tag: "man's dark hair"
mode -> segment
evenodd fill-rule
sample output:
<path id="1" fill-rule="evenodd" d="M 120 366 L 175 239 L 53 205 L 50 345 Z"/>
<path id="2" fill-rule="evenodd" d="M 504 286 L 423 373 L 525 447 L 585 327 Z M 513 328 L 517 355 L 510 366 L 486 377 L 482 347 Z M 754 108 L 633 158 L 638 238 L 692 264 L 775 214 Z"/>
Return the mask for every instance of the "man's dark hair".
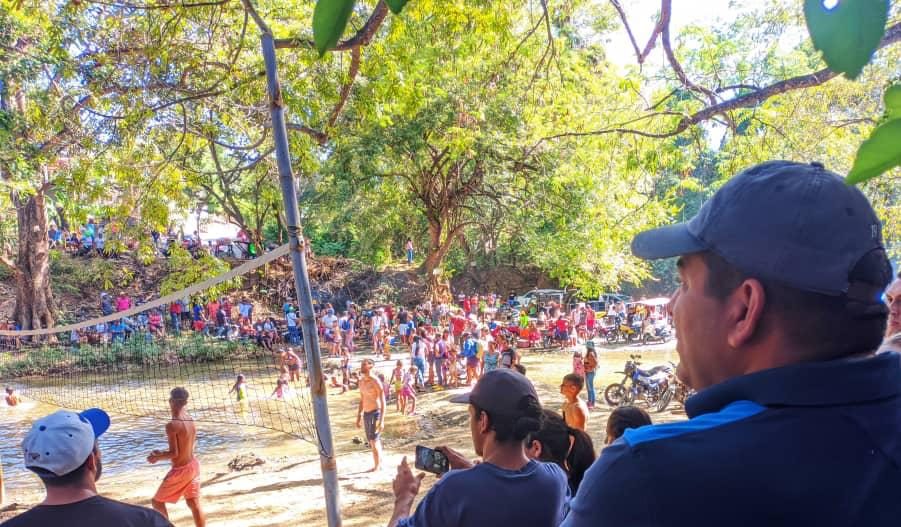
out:
<path id="1" fill-rule="evenodd" d="M 700 253 L 707 267 L 708 273 L 705 293 L 723 301 L 746 279 L 755 278 L 764 286 L 766 307 L 761 329 L 766 332 L 774 323 L 778 323 L 793 346 L 808 359 L 827 360 L 877 349 L 883 339 L 889 311 L 879 297 L 891 280 L 891 271 L 884 250 L 876 249 L 863 256 L 850 272 L 848 293 L 836 296 L 798 290 L 775 281 L 756 277 L 745 273 L 715 253 L 709 252 Z"/>
<path id="2" fill-rule="evenodd" d="M 71 472 L 62 476 L 57 476 L 38 469 L 32 469 L 47 487 L 65 487 L 74 485 L 81 482 L 87 469 L 87 459 L 78 468 Z"/>
<path id="3" fill-rule="evenodd" d="M 571 373 L 564 376 L 563 381 L 565 383 L 569 383 L 577 387 L 580 391 L 583 389 L 585 380 L 583 376 L 573 373 Z"/>
<path id="4" fill-rule="evenodd" d="M 538 400 L 532 396 L 524 396 L 516 409 L 510 409 L 510 414 L 504 414 L 497 412 L 491 413 L 473 404 L 476 416 L 483 412 L 488 416 L 490 427 L 495 433 L 495 439 L 501 443 L 521 443 L 532 433 L 537 431 L 541 428 L 543 420 L 542 409 Z"/>
<path id="5" fill-rule="evenodd" d="M 544 409 L 541 429 L 529 435 L 528 442 L 538 441 L 542 446 L 540 460 L 556 463 L 567 472 L 571 493 L 575 494 L 587 470 L 597 458 L 592 441 L 589 435 L 581 430 L 570 427 L 558 413 L 552 410 Z"/>
<path id="6" fill-rule="evenodd" d="M 608 437 L 618 438 L 622 436 L 626 429 L 635 428 L 652 424 L 650 416 L 646 411 L 635 406 L 620 406 L 613 410 L 608 419 L 606 427 L 606 433 Z"/>
<path id="7" fill-rule="evenodd" d="M 180 402 L 182 404 L 186 404 L 189 398 L 189 392 L 183 387 L 177 387 L 172 389 L 170 393 L 170 398 L 174 401 Z"/>
<path id="8" fill-rule="evenodd" d="M 82 481 L 87 470 L 87 463 L 90 455 L 78 468 L 62 476 L 58 476 L 48 471 L 38 468 L 30 468 L 42 481 L 48 487 L 66 487 L 76 485 Z M 96 444 L 91 454 L 96 454 L 98 451 Z"/>

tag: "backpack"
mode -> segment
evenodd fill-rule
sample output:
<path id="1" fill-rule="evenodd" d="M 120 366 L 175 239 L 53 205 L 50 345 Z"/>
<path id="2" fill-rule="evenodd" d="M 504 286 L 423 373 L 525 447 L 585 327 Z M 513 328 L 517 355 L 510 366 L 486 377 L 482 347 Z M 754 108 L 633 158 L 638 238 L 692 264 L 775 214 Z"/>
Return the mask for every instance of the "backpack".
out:
<path id="1" fill-rule="evenodd" d="M 473 339 L 467 339 L 463 345 L 463 356 L 468 357 L 475 357 L 477 354 L 477 342 Z"/>

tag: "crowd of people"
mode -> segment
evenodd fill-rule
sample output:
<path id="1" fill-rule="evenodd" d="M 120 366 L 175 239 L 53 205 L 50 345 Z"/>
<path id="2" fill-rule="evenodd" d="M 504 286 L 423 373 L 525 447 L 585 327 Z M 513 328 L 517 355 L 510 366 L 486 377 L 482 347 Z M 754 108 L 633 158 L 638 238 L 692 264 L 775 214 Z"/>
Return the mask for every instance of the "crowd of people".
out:
<path id="1" fill-rule="evenodd" d="M 575 492 L 565 464 L 538 463 L 529 457 L 529 436 L 560 417 L 547 414 L 529 380 L 507 369 L 486 373 L 471 392 L 453 401 L 468 404 L 473 447 L 482 460 L 477 465 L 446 449 L 451 468 L 413 508 L 424 474 L 415 475 L 404 458 L 392 485 L 396 503 L 388 527 L 483 525 L 512 525 L 576 527 L 602 525 L 766 525 L 895 526 L 901 521 L 901 440 L 901 360 L 896 352 L 901 328 L 901 277 L 894 280 L 882 240 L 880 221 L 862 193 L 819 165 L 776 161 L 752 167 L 727 182 L 690 222 L 638 234 L 631 245 L 636 256 L 647 259 L 678 257 L 680 286 L 669 306 L 678 334 L 679 378 L 698 392 L 686 401 L 687 421 L 630 428 L 619 411 L 608 423 L 608 444 L 585 472 Z M 583 376 L 567 374 L 561 388 L 567 399 L 563 433 L 570 434 L 570 413 L 580 417 L 579 387 Z M 615 440 L 616 429 L 629 428 Z"/>

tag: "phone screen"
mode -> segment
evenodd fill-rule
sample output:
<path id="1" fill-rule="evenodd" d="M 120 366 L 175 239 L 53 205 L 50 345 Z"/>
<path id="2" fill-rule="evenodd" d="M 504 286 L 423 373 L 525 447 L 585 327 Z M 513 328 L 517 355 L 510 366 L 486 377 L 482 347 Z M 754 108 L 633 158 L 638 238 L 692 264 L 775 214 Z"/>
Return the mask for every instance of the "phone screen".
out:
<path id="1" fill-rule="evenodd" d="M 443 474 L 449 470 L 449 465 L 447 457 L 439 451 L 421 445 L 416 447 L 415 468 L 436 474 Z"/>

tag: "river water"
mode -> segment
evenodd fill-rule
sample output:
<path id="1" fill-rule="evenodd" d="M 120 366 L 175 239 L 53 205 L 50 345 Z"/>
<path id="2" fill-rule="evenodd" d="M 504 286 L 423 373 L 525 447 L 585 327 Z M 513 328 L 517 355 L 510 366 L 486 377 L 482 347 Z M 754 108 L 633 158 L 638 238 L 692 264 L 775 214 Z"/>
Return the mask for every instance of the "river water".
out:
<path id="1" fill-rule="evenodd" d="M 104 475 L 114 476 L 149 467 L 146 458 L 151 450 L 168 448 L 164 428 L 168 415 L 168 390 L 177 385 L 186 387 L 192 395 L 188 409 L 197 421 L 198 431 L 196 454 L 199 459 L 225 461 L 238 454 L 251 451 L 261 455 L 310 455 L 316 452 L 312 445 L 297 438 L 298 432 L 307 430 L 306 418 L 310 412 L 306 388 L 300 385 L 296 386 L 297 397 L 284 401 L 269 400 L 274 377 L 269 367 L 247 364 L 228 367 L 228 371 L 185 372 L 154 378 L 141 374 L 126 376 L 84 376 L 61 385 L 60 380 L 20 379 L 11 384 L 26 399 L 16 407 L 0 406 L 0 451 L 5 485 L 8 490 L 24 489 L 39 490 L 40 484 L 36 477 L 23 466 L 21 444 L 33 421 L 67 406 L 81 409 L 91 406 L 102 407 L 111 414 L 111 428 L 100 438 Z M 249 400 L 239 405 L 228 392 L 235 380 L 234 371 L 241 371 L 247 377 Z M 33 400 L 28 395 L 45 401 L 52 400 L 59 406 Z M 278 429 L 296 432 L 289 435 Z"/>

